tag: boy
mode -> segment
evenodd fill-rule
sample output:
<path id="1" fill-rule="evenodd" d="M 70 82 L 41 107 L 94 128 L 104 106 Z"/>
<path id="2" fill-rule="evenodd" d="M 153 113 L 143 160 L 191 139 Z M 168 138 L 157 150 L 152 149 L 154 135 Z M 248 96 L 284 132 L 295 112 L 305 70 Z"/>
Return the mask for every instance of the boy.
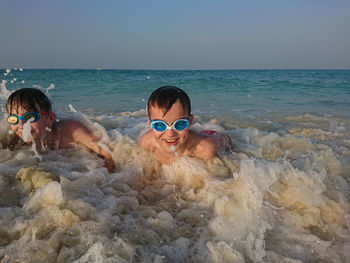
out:
<path id="1" fill-rule="evenodd" d="M 38 89 L 30 88 L 23 88 L 12 93 L 7 99 L 6 108 L 9 115 L 7 121 L 11 124 L 11 128 L 19 138 L 23 139 L 27 143 L 34 143 L 38 148 L 42 148 L 46 147 L 50 149 L 65 148 L 71 148 L 77 143 L 81 143 L 101 156 L 104 160 L 105 165 L 109 172 L 113 171 L 115 167 L 114 162 L 110 154 L 100 146 L 98 145 L 99 139 L 93 135 L 82 123 L 74 120 L 68 120 L 56 121 L 56 115 L 52 112 L 51 103 L 45 94 Z"/>
<path id="2" fill-rule="evenodd" d="M 191 113 L 191 106 L 189 97 L 184 91 L 176 87 L 168 86 L 163 86 L 154 91 L 149 98 L 147 107 L 148 111 L 147 121 L 151 130 L 141 137 L 139 143 L 144 149 L 152 153 L 155 158 L 160 162 L 164 164 L 168 164 L 175 159 L 184 155 L 204 159 L 210 159 L 214 157 L 220 149 L 224 147 L 226 142 L 226 146 L 231 146 L 231 141 L 229 137 L 212 131 L 203 131 L 199 133 L 189 129 L 193 121 L 193 116 Z"/>

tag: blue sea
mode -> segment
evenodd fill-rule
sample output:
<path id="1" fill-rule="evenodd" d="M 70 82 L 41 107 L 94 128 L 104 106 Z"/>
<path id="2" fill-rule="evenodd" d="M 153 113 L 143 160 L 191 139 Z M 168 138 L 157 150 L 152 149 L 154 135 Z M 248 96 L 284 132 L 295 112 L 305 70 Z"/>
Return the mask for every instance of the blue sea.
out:
<path id="1" fill-rule="evenodd" d="M 45 89 L 52 83 L 56 86 L 50 93 L 53 102 L 57 110 L 65 110 L 69 103 L 82 110 L 91 109 L 102 112 L 115 112 L 136 111 L 144 108 L 149 95 L 155 89 L 164 85 L 171 85 L 179 87 L 186 91 L 190 97 L 193 109 L 197 113 L 223 115 L 242 118 L 257 116 L 263 117 L 278 115 L 301 114 L 308 113 L 320 116 L 350 117 L 350 70 L 220 70 L 202 71 L 188 70 L 184 71 L 144 70 L 30 70 L 16 71 L 12 70 L 3 80 L 7 80 L 7 85 L 9 90 L 27 87 L 39 86 Z M 10 83 L 15 77 L 17 81 Z"/>
<path id="2" fill-rule="evenodd" d="M 350 256 L 350 70 L 103 70 L 18 69 L 1 70 L 0 185 L 0 262 L 121 262 L 346 262 Z M 169 165 L 161 165 L 137 145 L 139 137 L 148 130 L 146 119 L 146 106 L 149 95 L 157 88 L 166 85 L 178 86 L 190 96 L 195 122 L 192 128 L 196 130 L 212 129 L 229 135 L 234 145 L 231 151 L 223 152 L 212 160 L 205 161 L 184 157 Z M 7 96 L 16 89 L 36 87 L 47 93 L 59 118 L 77 118 L 110 146 L 117 169 L 113 174 L 108 173 L 101 159 L 83 147 L 65 150 L 35 152 L 32 147 L 9 150 L 7 146 L 10 128 L 6 121 L 7 114 L 5 107 Z"/>

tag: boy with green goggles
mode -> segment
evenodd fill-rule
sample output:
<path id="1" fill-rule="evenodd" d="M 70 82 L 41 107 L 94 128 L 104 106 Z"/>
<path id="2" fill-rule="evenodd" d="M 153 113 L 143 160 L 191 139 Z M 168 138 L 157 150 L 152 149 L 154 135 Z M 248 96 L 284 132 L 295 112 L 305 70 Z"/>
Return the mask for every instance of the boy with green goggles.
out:
<path id="1" fill-rule="evenodd" d="M 99 144 L 100 139 L 95 136 L 79 121 L 67 119 L 67 120 L 56 121 L 56 114 L 52 112 L 51 103 L 45 94 L 38 89 L 30 88 L 23 88 L 12 93 L 7 99 L 6 108 L 9 115 L 7 119 L 17 137 L 15 139 L 19 138 L 30 144 L 35 143 L 36 146 L 40 148 L 44 146 L 49 149 L 66 148 L 73 148 L 77 143 L 81 143 L 96 153 L 103 158 L 106 167 L 110 173 L 116 168 L 110 152 L 105 151 L 106 147 L 102 148 Z M 23 129 L 25 127 L 30 129 Z"/>

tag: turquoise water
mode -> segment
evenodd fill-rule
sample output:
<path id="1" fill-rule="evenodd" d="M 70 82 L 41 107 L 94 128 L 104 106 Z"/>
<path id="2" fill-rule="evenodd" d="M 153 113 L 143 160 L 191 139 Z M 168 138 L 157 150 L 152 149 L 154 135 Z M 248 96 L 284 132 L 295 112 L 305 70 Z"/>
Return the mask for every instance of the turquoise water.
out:
<path id="1" fill-rule="evenodd" d="M 50 93 L 51 99 L 57 109 L 65 109 L 67 104 L 71 104 L 81 110 L 90 108 L 100 111 L 122 112 L 127 111 L 135 111 L 145 108 L 145 101 L 153 90 L 164 85 L 173 85 L 184 89 L 189 95 L 192 101 L 194 112 L 200 112 L 221 115 L 225 114 L 239 117 L 276 114 L 299 114 L 308 113 L 322 116 L 327 115 L 350 118 L 350 70 L 238 70 L 196 71 L 158 71 L 136 70 L 26 70 L 22 72 L 12 70 L 8 76 L 1 78 L 7 80 L 7 86 L 9 90 L 36 85 L 46 88 L 52 83 L 56 86 Z M 17 78 L 17 82 L 9 83 L 13 78 Z M 25 83 L 21 83 L 23 79 Z"/>
<path id="2" fill-rule="evenodd" d="M 0 262 L 216 262 L 346 262 L 350 256 L 350 70 L 272 70 L 178 71 L 118 70 L 3 70 L 1 77 L 0 146 Z M 231 136 L 234 147 L 229 151 L 221 153 L 212 160 L 205 161 L 184 157 L 169 165 L 161 165 L 138 146 L 138 138 L 148 130 L 145 110 L 148 97 L 153 90 L 164 85 L 175 85 L 185 90 L 190 96 L 195 117 L 192 130 L 213 129 Z M 83 147 L 53 151 L 46 150 L 35 152 L 30 146 L 8 150 L 7 143 L 10 130 L 4 105 L 10 92 L 20 88 L 36 86 L 47 93 L 59 118 L 75 118 L 81 121 L 96 135 L 102 137 L 111 149 L 117 170 L 109 175 L 100 158 Z"/>

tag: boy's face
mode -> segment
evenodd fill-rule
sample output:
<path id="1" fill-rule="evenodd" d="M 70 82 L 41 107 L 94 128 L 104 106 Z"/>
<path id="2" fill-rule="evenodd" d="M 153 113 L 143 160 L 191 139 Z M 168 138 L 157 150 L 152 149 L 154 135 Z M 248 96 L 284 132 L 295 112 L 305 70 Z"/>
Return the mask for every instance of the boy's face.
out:
<path id="1" fill-rule="evenodd" d="M 46 137 L 46 135 L 50 132 L 55 119 L 55 114 L 51 112 L 47 115 L 41 116 L 40 119 L 32 123 L 30 123 L 31 127 L 31 134 L 34 141 L 38 141 Z M 10 124 L 12 130 L 22 139 L 23 139 L 23 127 L 26 122 L 24 120 L 20 119 L 18 123 L 14 125 Z M 21 116 L 26 113 L 32 111 L 29 111 L 20 106 L 18 107 L 13 107 L 12 111 L 8 113 L 10 114 L 14 114 L 18 116 Z M 29 138 L 27 142 L 29 143 L 33 141 Z M 42 111 L 37 112 L 40 113 L 44 111 Z"/>
<path id="2" fill-rule="evenodd" d="M 181 131 L 177 131 L 173 129 L 168 129 L 162 132 L 159 132 L 153 129 L 148 119 L 148 123 L 153 132 L 155 138 L 161 148 L 162 149 L 167 152 L 178 152 L 181 148 L 183 151 L 188 137 L 189 129 L 192 123 L 193 117 L 191 114 L 190 122 L 187 128 Z M 161 120 L 166 122 L 170 127 L 177 119 L 186 119 L 189 115 L 183 108 L 179 100 L 177 100 L 173 105 L 169 111 L 164 115 L 163 109 L 155 107 L 150 106 L 150 116 L 151 120 Z"/>

